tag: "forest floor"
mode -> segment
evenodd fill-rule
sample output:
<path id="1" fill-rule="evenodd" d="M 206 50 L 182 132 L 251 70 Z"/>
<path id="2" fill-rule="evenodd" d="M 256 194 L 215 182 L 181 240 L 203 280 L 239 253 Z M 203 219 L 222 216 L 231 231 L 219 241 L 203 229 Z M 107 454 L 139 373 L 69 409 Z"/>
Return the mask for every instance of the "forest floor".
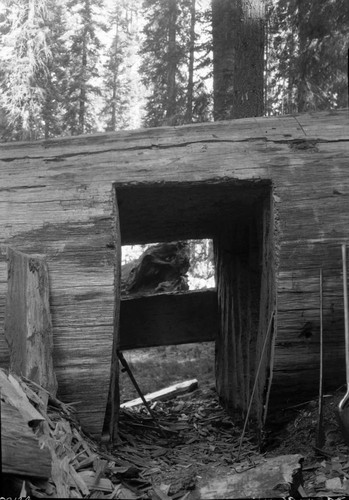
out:
<path id="1" fill-rule="evenodd" d="M 349 496 L 349 448 L 345 443 L 337 420 L 338 404 L 343 393 L 338 392 L 324 397 L 323 418 L 324 441 L 319 449 L 315 447 L 318 416 L 317 400 L 281 411 L 278 421 L 289 422 L 281 427 L 270 428 L 260 441 L 252 430 L 248 429 L 242 440 L 242 426 L 233 420 L 221 406 L 214 385 L 214 347 L 212 343 L 198 346 L 191 345 L 173 348 L 161 348 L 127 353 L 127 357 L 133 372 L 145 393 L 188 379 L 197 378 L 199 382 L 197 390 L 166 401 L 154 401 L 151 406 L 155 421 L 142 406 L 120 409 L 118 440 L 111 446 L 103 445 L 86 435 L 80 426 L 73 408 L 55 399 L 46 408 L 40 398 L 40 387 L 21 380 L 23 389 L 45 420 L 35 431 L 41 442 L 47 445 L 52 454 L 52 477 L 45 480 L 25 480 L 18 479 L 15 490 L 11 479 L 7 496 L 29 496 L 33 498 L 111 498 L 165 500 L 197 500 L 211 496 L 201 496 L 206 485 L 221 483 L 224 487 L 219 489 L 222 494 L 213 498 L 240 498 L 244 495 L 231 496 L 228 489 L 224 490 L 227 479 L 252 474 L 252 481 L 262 467 L 274 458 L 280 465 L 297 457 L 297 466 L 299 471 L 299 458 L 303 456 L 302 463 L 303 486 L 292 493 L 293 497 L 337 497 L 344 498 Z M 124 399 L 132 399 L 138 396 L 127 380 L 127 373 L 121 375 L 122 394 Z M 270 496 L 288 496 L 281 491 Z"/>
<path id="2" fill-rule="evenodd" d="M 337 420 L 338 404 L 343 394 L 339 393 L 324 396 L 323 413 L 323 428 L 324 440 L 320 450 L 315 447 L 318 416 L 318 404 L 315 399 L 304 405 L 287 409 L 280 413 L 281 420 L 289 423 L 280 428 L 268 430 L 261 445 L 253 432 L 248 432 L 241 443 L 241 425 L 236 425 L 220 405 L 214 386 L 214 347 L 211 342 L 201 346 L 193 345 L 155 349 L 152 355 L 147 350 L 128 354 L 131 369 L 147 393 L 174 383 L 195 377 L 199 379 L 199 389 L 192 393 L 180 396 L 173 400 L 153 403 L 152 409 L 158 421 L 166 431 L 163 435 L 158 430 L 144 408 L 122 410 L 120 418 L 120 440 L 113 451 L 120 457 L 136 466 L 140 472 L 128 485 L 147 495 L 150 482 L 157 493 L 153 498 L 196 499 L 198 494 L 195 487 L 198 483 L 236 472 L 237 473 L 258 467 L 266 459 L 283 455 L 300 454 L 305 458 L 302 464 L 304 488 L 298 496 L 345 496 L 349 494 L 349 448 L 344 442 Z M 123 377 L 121 384 L 123 399 L 137 396 Z"/>
<path id="3" fill-rule="evenodd" d="M 162 437 L 143 408 L 136 410 L 123 410 L 120 419 L 120 441 L 113 450 L 118 457 L 134 464 L 140 472 L 134 483 L 130 482 L 127 487 L 137 486 L 145 495 L 149 488 L 149 482 L 171 498 L 178 498 L 194 499 L 199 498 L 195 487 L 204 477 L 205 483 L 218 477 L 227 476 L 233 472 L 239 473 L 259 466 L 268 458 L 300 453 L 304 458 L 302 466 L 304 484 L 302 496 L 311 497 L 347 496 L 349 492 L 349 450 L 343 439 L 336 417 L 336 412 L 341 395 L 337 394 L 326 397 L 324 403 L 324 427 L 325 441 L 320 451 L 315 447 L 318 409 L 316 401 L 311 401 L 301 408 L 289 410 L 291 420 L 284 428 L 267 436 L 261 452 L 254 434 L 248 432 L 243 440 L 240 453 L 241 426 L 236 425 L 219 404 L 214 387 L 207 387 L 166 402 L 158 402 L 153 405 L 153 410 L 159 423 L 169 431 Z"/>

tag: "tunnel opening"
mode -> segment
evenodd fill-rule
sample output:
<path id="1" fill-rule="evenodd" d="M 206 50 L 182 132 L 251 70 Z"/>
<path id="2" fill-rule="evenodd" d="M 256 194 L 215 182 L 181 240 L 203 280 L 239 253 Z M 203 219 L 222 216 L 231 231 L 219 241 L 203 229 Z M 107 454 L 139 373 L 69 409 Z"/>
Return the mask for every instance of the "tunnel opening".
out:
<path id="1" fill-rule="evenodd" d="M 121 300 L 130 300 L 121 304 L 120 336 L 123 353 L 143 393 L 148 394 L 190 379 L 197 379 L 200 386 L 214 383 L 214 330 L 218 327 L 208 320 L 200 321 L 201 335 L 198 342 L 191 335 L 190 326 L 193 314 L 201 314 L 197 308 L 193 310 L 192 300 L 186 296 L 179 299 L 185 299 L 187 316 L 183 318 L 183 311 L 177 315 L 172 306 L 178 309 L 178 297 L 163 297 L 154 302 L 154 297 L 149 300 L 134 300 L 148 294 L 153 295 L 168 292 L 176 293 L 203 290 L 211 291 L 211 301 L 215 299 L 215 282 L 213 256 L 213 239 L 183 241 L 168 245 L 159 243 L 144 245 L 124 245 L 121 249 Z M 120 404 L 139 397 L 127 373 L 120 374 Z M 166 321 L 159 319 L 160 314 L 176 316 L 175 327 L 177 331 L 172 333 L 173 344 L 167 345 L 172 325 L 166 326 Z M 201 342 L 208 322 L 207 335 L 213 337 L 211 341 Z M 148 343 L 154 347 L 135 349 L 131 347 Z M 152 319 L 148 330 L 150 309 L 152 309 Z M 134 315 L 138 316 L 138 321 L 134 321 Z M 155 309 L 151 304 L 158 304 Z M 170 311 L 167 304 L 172 304 Z"/>
<path id="2" fill-rule="evenodd" d="M 235 418 L 244 418 L 249 404 L 257 365 L 261 365 L 251 414 L 260 427 L 265 417 L 271 374 L 273 334 L 269 336 L 265 350 L 265 339 L 271 314 L 274 308 L 274 254 L 273 249 L 274 217 L 272 199 L 272 187 L 269 181 L 253 180 L 242 181 L 218 179 L 203 182 L 140 184 L 115 184 L 117 212 L 117 236 L 120 245 L 143 245 L 153 243 L 208 239 L 213 241 L 215 285 L 213 289 L 140 294 L 120 297 L 119 317 L 115 324 L 115 342 L 120 350 L 142 349 L 208 342 L 215 342 L 215 385 L 221 403 Z"/>

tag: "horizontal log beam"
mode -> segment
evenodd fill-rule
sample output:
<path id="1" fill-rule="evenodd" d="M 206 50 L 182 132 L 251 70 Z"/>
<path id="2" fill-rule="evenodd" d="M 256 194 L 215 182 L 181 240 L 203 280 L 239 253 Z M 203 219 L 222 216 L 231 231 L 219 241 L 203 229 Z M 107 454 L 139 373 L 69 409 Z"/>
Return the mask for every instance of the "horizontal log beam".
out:
<path id="1" fill-rule="evenodd" d="M 120 350 L 130 349 L 210 341 L 215 340 L 218 329 L 218 320 L 217 297 L 215 289 L 182 293 L 168 293 L 142 296 L 135 298 L 129 298 L 121 300 L 120 319 Z"/>

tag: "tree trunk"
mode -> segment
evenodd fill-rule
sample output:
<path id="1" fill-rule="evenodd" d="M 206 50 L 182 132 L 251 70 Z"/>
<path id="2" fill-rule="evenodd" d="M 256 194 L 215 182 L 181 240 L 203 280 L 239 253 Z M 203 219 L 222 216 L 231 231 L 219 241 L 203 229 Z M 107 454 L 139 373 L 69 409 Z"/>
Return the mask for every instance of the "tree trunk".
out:
<path id="1" fill-rule="evenodd" d="M 306 67 L 307 63 L 306 58 L 307 32 L 306 18 L 307 10 L 309 9 L 308 2 L 304 2 L 303 0 L 297 0 L 298 18 L 298 33 L 299 45 L 298 49 L 299 53 L 298 60 L 298 77 L 297 100 L 297 112 L 305 112 L 307 109 L 307 102 Z"/>
<path id="2" fill-rule="evenodd" d="M 193 92 L 194 70 L 194 62 L 195 40 L 195 26 L 196 4 L 196 0 L 191 0 L 191 14 L 190 37 L 189 55 L 188 76 L 187 101 L 186 113 L 185 122 L 190 124 L 192 121 Z"/>
<path id="3" fill-rule="evenodd" d="M 168 56 L 167 79 L 167 95 L 166 118 L 165 117 L 166 124 L 171 124 L 176 113 L 176 73 L 177 65 L 176 42 L 176 32 L 177 10 L 177 4 L 176 0 L 169 0 L 168 6 L 169 8 L 169 16 L 168 23 L 169 21 L 168 42 Z"/>
<path id="4" fill-rule="evenodd" d="M 212 0 L 213 61 L 214 71 L 214 119 L 219 120 L 263 115 L 264 49 L 264 22 L 265 16 L 263 3 L 259 0 L 254 0 L 250 3 L 246 0 Z"/>
<path id="5" fill-rule="evenodd" d="M 118 41 L 118 26 L 119 24 L 117 19 L 116 21 L 115 32 L 114 47 L 114 51 L 113 55 L 114 59 L 113 78 L 112 99 L 111 108 L 111 122 L 110 129 L 115 132 L 116 129 L 116 107 L 117 87 L 117 83 L 118 65 L 117 61 Z"/>
<path id="6" fill-rule="evenodd" d="M 83 47 L 82 58 L 82 78 L 80 91 L 79 104 L 79 122 L 78 133 L 83 135 L 85 126 L 85 115 L 86 93 L 86 71 L 87 61 L 86 38 L 86 33 L 84 33 Z"/>

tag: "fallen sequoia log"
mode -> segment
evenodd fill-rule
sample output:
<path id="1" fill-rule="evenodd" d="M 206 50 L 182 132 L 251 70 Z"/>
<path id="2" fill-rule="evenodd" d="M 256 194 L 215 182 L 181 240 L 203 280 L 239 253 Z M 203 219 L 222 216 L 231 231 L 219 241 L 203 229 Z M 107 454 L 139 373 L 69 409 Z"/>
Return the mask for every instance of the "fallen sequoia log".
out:
<path id="1" fill-rule="evenodd" d="M 122 279 L 121 284 L 122 292 L 128 294 L 133 294 L 143 292 L 152 292 L 188 290 L 188 286 L 186 274 L 190 266 L 189 259 L 189 247 L 187 242 L 176 242 L 162 243 L 151 246 L 145 250 L 138 260 L 129 263 L 122 266 Z"/>

